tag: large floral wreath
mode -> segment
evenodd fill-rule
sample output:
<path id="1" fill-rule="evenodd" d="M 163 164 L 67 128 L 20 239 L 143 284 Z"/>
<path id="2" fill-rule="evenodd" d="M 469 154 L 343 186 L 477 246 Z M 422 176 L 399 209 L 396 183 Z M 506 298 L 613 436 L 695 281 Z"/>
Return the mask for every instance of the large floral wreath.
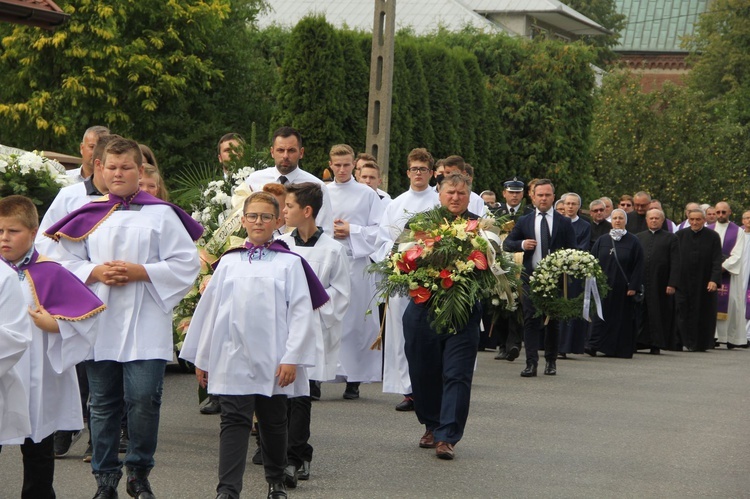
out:
<path id="1" fill-rule="evenodd" d="M 529 280 L 531 299 L 537 311 L 537 315 L 545 315 L 553 319 L 564 320 L 583 317 L 588 321 L 590 308 L 592 304 L 596 306 L 598 314 L 602 316 L 600 298 L 605 296 L 609 290 L 607 282 L 607 277 L 603 272 L 596 257 L 586 251 L 571 249 L 561 249 L 549 255 L 540 261 Z M 569 298 L 567 291 L 570 279 L 585 280 L 585 290 L 578 297 Z M 590 302 L 593 296 L 594 303 Z"/>
<path id="2" fill-rule="evenodd" d="M 378 292 L 383 301 L 393 294 L 411 297 L 415 303 L 428 305 L 431 316 L 431 326 L 439 333 L 456 333 L 468 324 L 472 310 L 478 300 L 485 297 L 495 297 L 509 309 L 514 311 L 518 294 L 518 266 L 513 261 L 512 256 L 494 248 L 492 240 L 500 241 L 492 232 L 497 232 L 493 219 L 468 220 L 455 217 L 445 208 L 437 207 L 431 210 L 415 215 L 397 241 L 398 247 L 389 258 L 372 266 L 371 271 L 381 273 L 384 278 L 379 282 Z"/>

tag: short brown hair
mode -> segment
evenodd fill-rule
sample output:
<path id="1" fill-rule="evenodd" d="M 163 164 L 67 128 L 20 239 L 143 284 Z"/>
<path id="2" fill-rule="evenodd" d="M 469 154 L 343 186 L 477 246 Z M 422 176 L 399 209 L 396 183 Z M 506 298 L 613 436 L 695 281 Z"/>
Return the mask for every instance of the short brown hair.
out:
<path id="1" fill-rule="evenodd" d="M 365 160 L 369 162 L 376 162 L 377 158 L 371 154 L 364 152 L 362 152 L 357 155 L 355 159 L 355 163 L 361 160 Z"/>
<path id="2" fill-rule="evenodd" d="M 427 149 L 423 148 L 416 148 L 409 152 L 407 159 L 407 168 L 410 167 L 413 161 L 421 161 L 427 163 L 430 169 L 434 169 L 435 165 L 435 161 L 432 155 Z"/>
<path id="3" fill-rule="evenodd" d="M 11 195 L 0 199 L 0 217 L 5 218 L 13 218 L 17 219 L 27 228 L 31 230 L 36 230 L 39 226 L 39 216 L 35 205 L 29 198 L 19 195 Z"/>
<path id="4" fill-rule="evenodd" d="M 323 200 L 323 195 L 322 190 L 319 184 L 312 182 L 305 182 L 297 184 L 286 184 L 286 190 L 287 194 L 293 194 L 297 203 L 302 209 L 308 206 L 312 207 L 312 214 L 314 218 L 317 216 L 322 206 Z"/>
<path id="5" fill-rule="evenodd" d="M 234 140 L 238 141 L 241 145 L 245 146 L 245 141 L 243 137 L 237 133 L 231 132 L 222 136 L 219 140 L 217 144 L 217 153 L 221 155 L 221 145 L 225 142 L 229 141 Z"/>
<path id="6" fill-rule="evenodd" d="M 443 160 L 443 165 L 446 166 L 457 167 L 460 171 L 464 172 L 466 168 L 466 164 L 464 160 L 461 156 L 455 155 L 451 155 Z"/>
<path id="7" fill-rule="evenodd" d="M 246 211 L 249 205 L 255 202 L 260 203 L 265 203 L 273 206 L 275 211 L 275 216 L 278 218 L 280 210 L 279 204 L 276 198 L 271 194 L 267 192 L 257 191 L 250 194 L 245 200 L 243 206 L 243 214 L 245 210 Z"/>
<path id="8" fill-rule="evenodd" d="M 102 158 L 102 163 L 106 163 L 106 159 L 109 154 L 119 155 L 131 153 L 136 164 L 140 167 L 143 163 L 143 159 L 141 151 L 137 143 L 133 140 L 122 138 L 117 138 L 112 140 L 106 145 Z"/>
<path id="9" fill-rule="evenodd" d="M 102 158 L 104 154 L 104 150 L 109 142 L 117 138 L 123 138 L 119 135 L 115 134 L 107 134 L 99 136 L 98 142 L 94 149 L 92 159 L 102 162 Z"/>

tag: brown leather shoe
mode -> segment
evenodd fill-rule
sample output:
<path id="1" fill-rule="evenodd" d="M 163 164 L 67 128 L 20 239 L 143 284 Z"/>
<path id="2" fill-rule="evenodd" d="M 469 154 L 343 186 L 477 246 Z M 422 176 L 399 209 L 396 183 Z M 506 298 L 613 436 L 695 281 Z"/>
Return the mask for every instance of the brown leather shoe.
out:
<path id="1" fill-rule="evenodd" d="M 441 459 L 450 460 L 454 459 L 455 454 L 454 452 L 454 448 L 453 444 L 446 443 L 441 441 L 442 442 L 437 442 L 436 447 L 436 456 Z"/>
<path id="2" fill-rule="evenodd" d="M 420 448 L 435 448 L 436 446 L 433 433 L 431 430 L 426 430 L 423 436 L 420 438 L 419 445 Z"/>

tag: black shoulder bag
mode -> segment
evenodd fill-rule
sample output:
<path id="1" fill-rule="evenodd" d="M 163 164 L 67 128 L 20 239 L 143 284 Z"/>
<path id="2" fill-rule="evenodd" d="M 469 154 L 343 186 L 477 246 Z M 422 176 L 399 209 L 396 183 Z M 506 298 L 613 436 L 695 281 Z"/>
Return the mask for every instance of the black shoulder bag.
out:
<path id="1" fill-rule="evenodd" d="M 613 247 L 612 250 L 612 254 L 614 254 L 615 260 L 620 271 L 625 279 L 629 289 L 630 289 L 630 285 L 628 277 L 624 271 L 619 261 L 616 250 L 616 241 L 612 238 L 612 243 Z M 643 303 L 645 296 L 645 289 L 643 284 L 641 284 L 640 288 L 632 298 L 635 303 Z"/>

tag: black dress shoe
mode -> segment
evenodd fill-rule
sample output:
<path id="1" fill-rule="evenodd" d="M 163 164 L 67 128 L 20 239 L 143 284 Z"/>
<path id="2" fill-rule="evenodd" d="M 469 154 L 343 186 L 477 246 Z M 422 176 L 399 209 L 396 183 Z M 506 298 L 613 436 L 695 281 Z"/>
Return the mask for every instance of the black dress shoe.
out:
<path id="1" fill-rule="evenodd" d="M 650 354 L 655 355 L 660 355 L 660 348 L 652 347 L 649 352 Z"/>
<path id="2" fill-rule="evenodd" d="M 288 464 L 284 470 L 284 484 L 289 488 L 296 488 L 297 486 L 298 480 L 297 467 L 293 464 Z"/>
<path id="3" fill-rule="evenodd" d="M 304 481 L 309 480 L 310 476 L 310 461 L 303 461 L 302 466 L 299 468 L 298 473 L 298 480 L 300 480 Z"/>
<path id="4" fill-rule="evenodd" d="M 360 396 L 359 392 L 359 388 L 360 382 L 352 383 L 347 382 L 345 390 L 343 395 L 343 399 L 350 400 L 358 399 Z"/>
<path id="5" fill-rule="evenodd" d="M 260 446 L 258 446 L 252 458 L 252 463 L 256 465 L 263 465 L 262 451 L 261 450 Z"/>
<path id="6" fill-rule="evenodd" d="M 310 380 L 309 384 L 310 388 L 310 395 L 311 399 L 315 401 L 319 401 L 321 397 L 321 382 L 319 381 Z"/>
<path id="7" fill-rule="evenodd" d="M 496 360 L 506 360 L 508 356 L 508 354 L 504 349 L 500 349 L 494 358 Z"/>
<path id="8" fill-rule="evenodd" d="M 513 346 L 508 351 L 506 360 L 511 362 L 518 358 L 520 351 L 519 347 Z"/>
<path id="9" fill-rule="evenodd" d="M 275 484 L 269 484 L 268 493 L 267 499 L 285 499 L 288 497 L 287 494 L 286 489 L 283 483 L 277 483 Z"/>
<path id="10" fill-rule="evenodd" d="M 118 495 L 117 491 L 114 487 L 110 486 L 99 486 L 93 499 L 118 499 Z"/>
<path id="11" fill-rule="evenodd" d="M 406 395 L 404 399 L 400 403 L 395 406 L 395 410 L 401 412 L 414 411 L 414 402 L 412 396 Z"/>
<path id="12" fill-rule="evenodd" d="M 530 361 L 527 361 L 527 365 L 525 369 L 521 371 L 521 377 L 536 377 L 537 375 L 537 365 Z"/>
<path id="13" fill-rule="evenodd" d="M 544 372 L 544 375 L 548 375 L 553 376 L 557 374 L 556 366 L 556 362 L 554 361 L 550 361 L 546 363 L 546 364 Z"/>
<path id="14" fill-rule="evenodd" d="M 203 414 L 210 415 L 219 414 L 221 411 L 221 409 L 218 396 L 210 396 L 208 402 L 204 406 L 200 408 L 200 413 Z"/>
<path id="15" fill-rule="evenodd" d="M 586 354 L 592 357 L 596 357 L 597 355 L 597 351 L 594 349 L 589 348 L 585 348 L 584 351 Z"/>

